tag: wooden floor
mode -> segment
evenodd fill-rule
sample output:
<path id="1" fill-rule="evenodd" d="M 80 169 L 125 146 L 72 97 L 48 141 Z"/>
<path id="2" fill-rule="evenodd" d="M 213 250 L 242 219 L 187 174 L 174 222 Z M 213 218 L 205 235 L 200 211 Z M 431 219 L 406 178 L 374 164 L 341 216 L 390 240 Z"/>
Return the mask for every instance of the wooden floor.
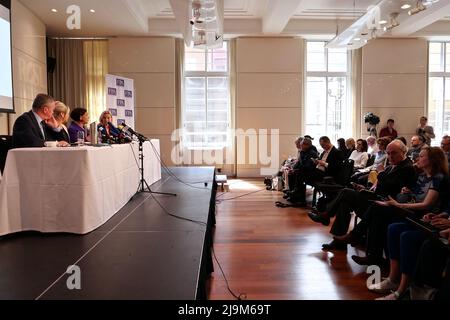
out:
<path id="1" fill-rule="evenodd" d="M 231 192 L 223 194 L 218 193 L 218 200 L 224 200 L 262 189 L 262 191 L 240 198 L 218 203 L 216 212 L 217 220 L 214 244 L 215 253 L 224 271 L 232 290 L 237 294 L 245 293 L 248 300 L 334 300 L 373 299 L 380 296 L 369 292 L 366 287 L 366 268 L 357 265 L 351 259 L 351 255 L 364 252 L 349 246 L 347 251 L 323 252 L 320 245 L 331 240 L 329 228 L 313 222 L 307 216 L 308 208 L 276 208 L 273 202 L 282 200 L 282 192 L 266 191 L 262 181 L 242 180 L 229 181 Z M 227 289 L 226 284 L 218 266 L 215 261 L 215 270 L 208 285 L 210 300 L 221 300 L 234 299 Z"/>

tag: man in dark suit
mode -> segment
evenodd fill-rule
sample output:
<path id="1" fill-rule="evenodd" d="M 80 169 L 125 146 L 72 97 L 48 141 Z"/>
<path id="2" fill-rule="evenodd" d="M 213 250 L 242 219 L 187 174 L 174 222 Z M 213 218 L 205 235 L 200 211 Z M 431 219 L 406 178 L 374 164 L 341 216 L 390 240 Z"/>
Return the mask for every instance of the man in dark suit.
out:
<path id="1" fill-rule="evenodd" d="M 44 147 L 46 141 L 53 141 L 57 140 L 61 130 L 53 116 L 53 112 L 55 108 L 55 101 L 51 96 L 44 94 L 38 94 L 35 99 L 32 106 L 32 110 L 21 115 L 14 123 L 12 139 L 13 148 L 23 148 Z M 59 146 L 67 145 L 67 143 L 59 142 Z"/>
<path id="2" fill-rule="evenodd" d="M 297 180 L 296 187 L 289 196 L 288 201 L 295 202 L 300 206 L 306 206 L 306 184 L 320 182 L 326 176 L 336 177 L 342 165 L 344 158 L 343 153 L 333 146 L 329 138 L 325 136 L 320 138 L 319 142 L 324 151 L 322 153 L 319 158 L 314 160 L 315 167 L 314 167 L 309 170 L 305 170 L 297 176 Z"/>

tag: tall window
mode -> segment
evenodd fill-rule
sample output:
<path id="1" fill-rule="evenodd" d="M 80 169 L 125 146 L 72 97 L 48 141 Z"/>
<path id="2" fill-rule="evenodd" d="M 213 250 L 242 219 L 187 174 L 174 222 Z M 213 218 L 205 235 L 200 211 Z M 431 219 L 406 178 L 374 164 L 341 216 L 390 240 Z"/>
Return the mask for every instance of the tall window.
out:
<path id="1" fill-rule="evenodd" d="M 350 53 L 345 49 L 325 49 L 325 42 L 315 41 L 307 41 L 306 68 L 306 97 L 305 120 L 305 133 L 314 137 L 319 137 L 325 135 L 329 136 L 332 141 L 336 141 L 339 137 L 347 138 L 352 135 L 352 117 L 353 113 L 352 109 L 350 89 L 351 85 L 350 76 Z"/>
<path id="2" fill-rule="evenodd" d="M 435 143 L 439 143 L 443 135 L 450 134 L 450 43 L 440 42 L 430 42 L 429 47 L 429 80 L 428 113 L 429 125 L 433 126 L 436 136 Z"/>
<path id="3" fill-rule="evenodd" d="M 230 109 L 229 78 L 229 69 L 227 44 L 225 41 L 222 48 L 216 49 L 199 50 L 186 47 L 185 52 L 184 102 L 183 107 L 183 145 L 188 148 L 193 149 L 220 149 L 229 145 Z"/>

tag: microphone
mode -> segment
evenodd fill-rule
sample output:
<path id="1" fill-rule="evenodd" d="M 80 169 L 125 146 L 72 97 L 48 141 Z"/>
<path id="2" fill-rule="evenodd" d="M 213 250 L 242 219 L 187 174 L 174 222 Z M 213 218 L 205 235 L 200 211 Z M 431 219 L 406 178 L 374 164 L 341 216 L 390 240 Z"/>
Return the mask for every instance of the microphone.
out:
<path id="1" fill-rule="evenodd" d="M 135 136 L 140 140 L 149 140 L 146 137 L 139 133 L 133 130 L 131 127 L 127 126 L 125 122 L 123 122 L 122 125 L 122 129 L 123 131 Z"/>

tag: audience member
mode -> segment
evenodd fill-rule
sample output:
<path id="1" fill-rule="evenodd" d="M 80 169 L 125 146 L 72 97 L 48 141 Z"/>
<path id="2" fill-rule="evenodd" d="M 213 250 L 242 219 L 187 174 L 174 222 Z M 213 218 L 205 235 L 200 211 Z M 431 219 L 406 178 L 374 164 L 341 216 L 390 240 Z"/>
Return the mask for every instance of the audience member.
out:
<path id="1" fill-rule="evenodd" d="M 349 159 L 354 160 L 354 169 L 360 169 L 365 168 L 369 157 L 367 152 L 368 148 L 367 141 L 362 139 L 358 139 L 357 141 L 356 150 L 353 151 L 349 158 Z"/>
<path id="2" fill-rule="evenodd" d="M 353 151 L 356 150 L 356 143 L 354 139 L 352 138 L 350 138 L 346 140 L 345 145 L 346 143 L 347 152 L 344 158 L 347 159 L 348 159 Z"/>
<path id="3" fill-rule="evenodd" d="M 368 136 L 366 140 L 368 145 L 368 153 L 371 155 L 375 155 L 378 151 L 378 147 L 376 143 L 377 139 L 373 136 Z"/>
<path id="4" fill-rule="evenodd" d="M 431 139 L 434 139 L 435 137 L 434 131 L 433 127 L 427 125 L 428 120 L 427 117 L 423 116 L 420 118 L 420 122 L 418 127 L 416 130 L 416 134 L 424 137 L 424 141 L 427 145 L 431 145 Z"/>
<path id="5" fill-rule="evenodd" d="M 387 119 L 387 125 L 385 128 L 381 129 L 379 137 L 381 138 L 384 137 L 388 137 L 392 140 L 396 139 L 398 135 L 396 130 L 394 129 L 394 125 L 395 121 L 393 119 L 389 119 L 388 121 Z"/>
<path id="6" fill-rule="evenodd" d="M 416 135 L 411 138 L 411 146 L 408 151 L 407 155 L 414 163 L 418 160 L 420 152 L 425 145 L 424 140 L 424 136 L 418 135 Z"/>

